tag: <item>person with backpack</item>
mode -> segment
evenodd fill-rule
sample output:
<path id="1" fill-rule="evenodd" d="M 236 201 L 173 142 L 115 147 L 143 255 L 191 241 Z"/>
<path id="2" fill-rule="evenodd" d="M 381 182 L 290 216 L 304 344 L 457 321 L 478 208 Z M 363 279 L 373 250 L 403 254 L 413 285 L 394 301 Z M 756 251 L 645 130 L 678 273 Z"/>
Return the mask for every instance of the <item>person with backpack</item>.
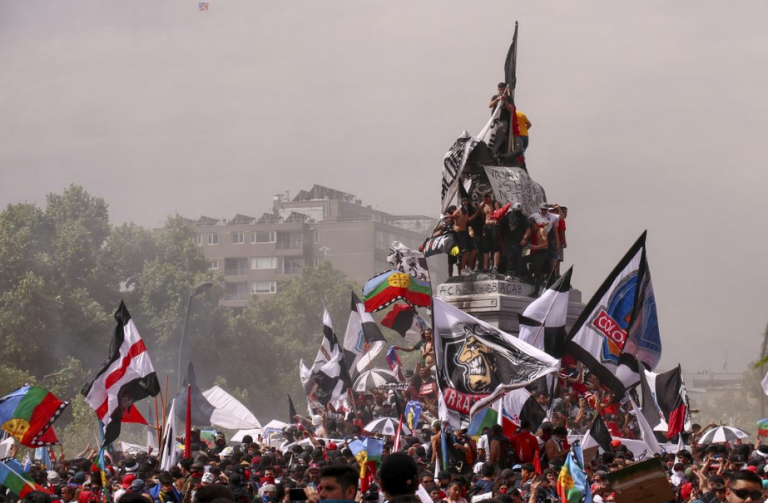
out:
<path id="1" fill-rule="evenodd" d="M 499 471 L 509 468 L 515 464 L 514 451 L 508 438 L 503 435 L 503 431 L 501 425 L 495 424 L 491 429 L 489 462 Z"/>

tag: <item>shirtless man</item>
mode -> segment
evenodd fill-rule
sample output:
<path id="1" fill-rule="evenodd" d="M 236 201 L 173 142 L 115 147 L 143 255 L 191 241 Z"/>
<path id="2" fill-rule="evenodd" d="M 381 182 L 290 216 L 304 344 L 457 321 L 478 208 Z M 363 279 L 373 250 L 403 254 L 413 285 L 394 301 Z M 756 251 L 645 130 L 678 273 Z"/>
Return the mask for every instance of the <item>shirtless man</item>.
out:
<path id="1" fill-rule="evenodd" d="M 526 233 L 526 238 L 521 242 L 521 246 L 526 246 L 530 237 L 530 259 L 532 266 L 532 271 L 535 280 L 534 291 L 531 297 L 538 297 L 540 288 L 543 282 L 544 276 L 547 272 L 549 242 L 548 242 L 546 228 L 544 224 L 533 222 L 531 228 L 532 234 Z"/>
<path id="2" fill-rule="evenodd" d="M 431 463 L 441 462 L 442 458 L 442 447 L 441 428 L 440 419 L 435 419 L 432 424 L 432 428 L 433 434 L 430 441 L 432 450 Z"/>
<path id="3" fill-rule="evenodd" d="M 467 197 L 462 197 L 460 208 L 453 213 L 454 225 L 454 230 L 456 234 L 458 247 L 461 253 L 461 257 L 459 265 L 459 274 L 464 275 L 465 268 L 472 273 L 468 266 L 473 263 L 477 251 L 474 241 L 469 234 L 468 226 L 470 221 L 478 217 L 481 213 L 478 211 L 471 215 L 469 213 L 469 201 Z"/>
<path id="4" fill-rule="evenodd" d="M 493 199 L 493 193 L 489 192 L 484 195 L 484 199 L 480 206 L 480 210 L 483 214 L 485 224 L 483 228 L 483 263 L 485 271 L 489 269 L 490 261 L 492 255 L 493 261 L 490 271 L 493 275 L 498 272 L 498 265 L 501 258 L 499 240 L 499 223 L 497 219 L 493 218 L 493 212 L 501 207 L 499 203 Z"/>

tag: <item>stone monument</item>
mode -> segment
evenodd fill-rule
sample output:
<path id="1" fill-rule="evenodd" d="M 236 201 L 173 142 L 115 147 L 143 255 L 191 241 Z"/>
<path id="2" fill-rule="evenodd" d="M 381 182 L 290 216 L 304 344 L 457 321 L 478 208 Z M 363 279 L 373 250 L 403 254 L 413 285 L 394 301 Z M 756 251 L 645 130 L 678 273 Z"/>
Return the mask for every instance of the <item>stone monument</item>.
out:
<path id="1" fill-rule="evenodd" d="M 522 313 L 535 298 L 530 296 L 535 292 L 533 285 L 498 274 L 484 273 L 476 273 L 469 276 L 454 276 L 439 284 L 436 293 L 436 297 L 493 326 L 513 335 L 519 335 L 518 313 Z M 573 325 L 585 306 L 581 301 L 581 291 L 571 288 L 567 320 L 567 329 Z"/>

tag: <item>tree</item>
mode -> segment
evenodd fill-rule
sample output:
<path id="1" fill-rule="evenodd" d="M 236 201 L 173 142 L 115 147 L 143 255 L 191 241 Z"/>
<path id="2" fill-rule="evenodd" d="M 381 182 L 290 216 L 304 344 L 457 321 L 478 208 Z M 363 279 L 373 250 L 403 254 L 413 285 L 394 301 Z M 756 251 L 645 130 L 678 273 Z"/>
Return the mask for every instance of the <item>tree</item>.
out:
<path id="1" fill-rule="evenodd" d="M 305 267 L 301 276 L 280 282 L 276 295 L 252 301 L 242 315 L 235 319 L 230 348 L 228 370 L 224 375 L 233 386 L 248 389 L 249 404 L 256 415 L 276 416 L 276 407 L 282 417 L 282 410 L 288 408 L 275 405 L 286 403 L 285 393 L 295 396 L 304 396 L 299 379 L 299 360 L 303 359 L 309 367 L 317 354 L 322 334 L 323 303 L 328 308 L 337 335 L 342 341 L 350 309 L 350 291 L 357 288 L 344 274 L 334 269 L 327 262 L 316 268 Z"/>

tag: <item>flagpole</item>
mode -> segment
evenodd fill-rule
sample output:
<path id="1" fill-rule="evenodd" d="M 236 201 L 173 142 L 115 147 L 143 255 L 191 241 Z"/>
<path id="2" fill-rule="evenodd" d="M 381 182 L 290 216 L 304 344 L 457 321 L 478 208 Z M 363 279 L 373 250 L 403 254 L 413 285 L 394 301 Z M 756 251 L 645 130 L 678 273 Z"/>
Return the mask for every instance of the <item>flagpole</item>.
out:
<path id="1" fill-rule="evenodd" d="M 191 414 L 191 384 L 187 384 L 187 404 L 186 413 L 185 436 L 185 440 L 184 459 L 191 459 L 191 425 L 192 421 Z"/>
<path id="2" fill-rule="evenodd" d="M 160 426 L 159 409 L 158 404 L 158 400 L 157 395 L 154 397 L 155 401 L 155 421 L 156 431 L 158 439 L 158 446 L 162 446 L 162 430 Z"/>
<path id="3" fill-rule="evenodd" d="M 554 304 L 557 299 L 557 295 L 554 295 L 540 326 L 539 326 L 533 341 L 530 345 L 536 346 L 536 343 L 541 332 L 544 328 L 547 319 L 554 305 Z M 545 291 L 547 289 L 545 286 Z"/>

